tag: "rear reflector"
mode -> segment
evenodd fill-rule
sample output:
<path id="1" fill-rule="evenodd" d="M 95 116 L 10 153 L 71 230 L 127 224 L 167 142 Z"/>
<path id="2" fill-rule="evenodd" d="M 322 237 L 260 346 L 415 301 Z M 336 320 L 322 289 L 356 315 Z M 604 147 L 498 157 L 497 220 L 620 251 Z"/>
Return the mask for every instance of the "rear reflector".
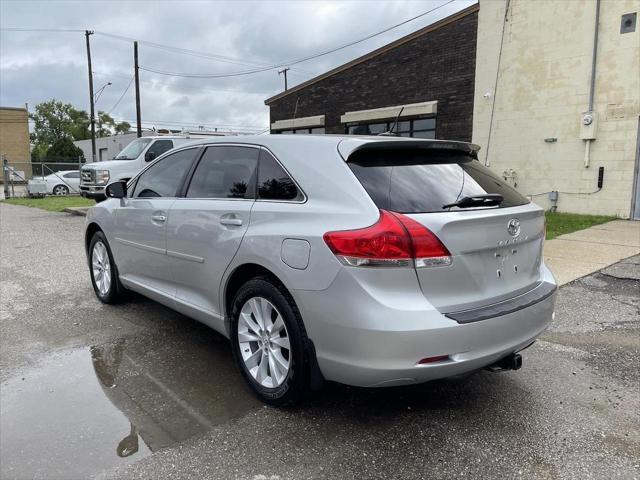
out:
<path id="1" fill-rule="evenodd" d="M 449 359 L 449 355 L 443 355 L 441 356 L 427 357 L 422 359 L 417 363 L 421 364 L 428 364 L 437 362 Z"/>
<path id="2" fill-rule="evenodd" d="M 353 230 L 326 232 L 323 238 L 330 249 L 343 264 L 351 266 L 427 267 L 432 266 L 443 266 L 451 264 L 451 257 L 449 252 L 436 236 L 424 226 L 412 219 L 402 214 L 380 210 L 380 217 L 377 223 L 369 227 Z"/>

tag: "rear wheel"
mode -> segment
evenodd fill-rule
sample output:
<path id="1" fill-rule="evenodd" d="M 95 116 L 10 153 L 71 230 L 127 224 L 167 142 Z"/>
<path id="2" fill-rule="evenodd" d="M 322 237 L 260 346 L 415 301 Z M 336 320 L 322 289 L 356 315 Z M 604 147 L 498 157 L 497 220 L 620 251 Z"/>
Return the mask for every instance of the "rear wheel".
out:
<path id="1" fill-rule="evenodd" d="M 122 300 L 123 288 L 119 280 L 117 272 L 117 268 L 113 260 L 110 248 L 105 236 L 102 232 L 98 231 L 92 237 L 89 249 L 89 264 L 92 283 L 96 296 L 103 302 L 109 304 L 116 303 Z"/>
<path id="2" fill-rule="evenodd" d="M 52 190 L 53 194 L 57 196 L 65 196 L 69 194 L 69 189 L 65 185 L 59 184 L 61 185 L 56 185 Z"/>
<path id="3" fill-rule="evenodd" d="M 293 404 L 305 397 L 309 392 L 309 344 L 299 311 L 290 295 L 284 287 L 267 277 L 259 277 L 249 281 L 240 288 L 235 297 L 232 309 L 231 338 L 234 356 L 246 381 L 258 397 L 266 403 L 277 406 L 283 406 Z"/>

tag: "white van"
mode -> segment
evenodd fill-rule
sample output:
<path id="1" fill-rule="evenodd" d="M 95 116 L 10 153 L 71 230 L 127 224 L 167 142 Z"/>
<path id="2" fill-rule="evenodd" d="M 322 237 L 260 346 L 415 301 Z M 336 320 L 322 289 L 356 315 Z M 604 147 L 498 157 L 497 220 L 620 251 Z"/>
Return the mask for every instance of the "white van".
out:
<path id="1" fill-rule="evenodd" d="M 100 201 L 105 199 L 104 188 L 107 184 L 116 181 L 130 179 L 148 163 L 170 149 L 201 139 L 196 137 L 162 135 L 137 138 L 126 147 L 112 160 L 90 163 L 83 166 L 81 170 L 80 192 L 82 196 Z"/>

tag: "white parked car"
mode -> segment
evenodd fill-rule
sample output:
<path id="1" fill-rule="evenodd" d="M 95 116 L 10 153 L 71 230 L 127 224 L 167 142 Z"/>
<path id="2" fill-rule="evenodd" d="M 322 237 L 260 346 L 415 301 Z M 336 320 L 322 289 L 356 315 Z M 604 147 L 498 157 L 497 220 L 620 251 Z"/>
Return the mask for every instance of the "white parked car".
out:
<path id="1" fill-rule="evenodd" d="M 80 170 L 68 170 L 64 171 L 55 172 L 44 177 L 46 184 L 46 193 L 50 195 L 54 195 L 58 196 L 67 195 L 70 193 L 79 193 L 80 191 L 79 187 L 80 181 Z"/>

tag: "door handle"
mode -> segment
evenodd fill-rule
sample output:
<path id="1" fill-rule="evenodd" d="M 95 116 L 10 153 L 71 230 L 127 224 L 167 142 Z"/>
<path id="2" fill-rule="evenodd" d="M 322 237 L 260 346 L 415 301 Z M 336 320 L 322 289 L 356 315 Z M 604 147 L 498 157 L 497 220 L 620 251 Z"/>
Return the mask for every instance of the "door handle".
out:
<path id="1" fill-rule="evenodd" d="M 155 214 L 150 218 L 155 222 L 159 222 L 161 223 L 166 221 L 166 216 L 161 214 Z"/>
<path id="2" fill-rule="evenodd" d="M 241 226 L 243 222 L 241 218 L 222 218 L 221 217 L 220 222 L 222 225 L 233 226 Z"/>

